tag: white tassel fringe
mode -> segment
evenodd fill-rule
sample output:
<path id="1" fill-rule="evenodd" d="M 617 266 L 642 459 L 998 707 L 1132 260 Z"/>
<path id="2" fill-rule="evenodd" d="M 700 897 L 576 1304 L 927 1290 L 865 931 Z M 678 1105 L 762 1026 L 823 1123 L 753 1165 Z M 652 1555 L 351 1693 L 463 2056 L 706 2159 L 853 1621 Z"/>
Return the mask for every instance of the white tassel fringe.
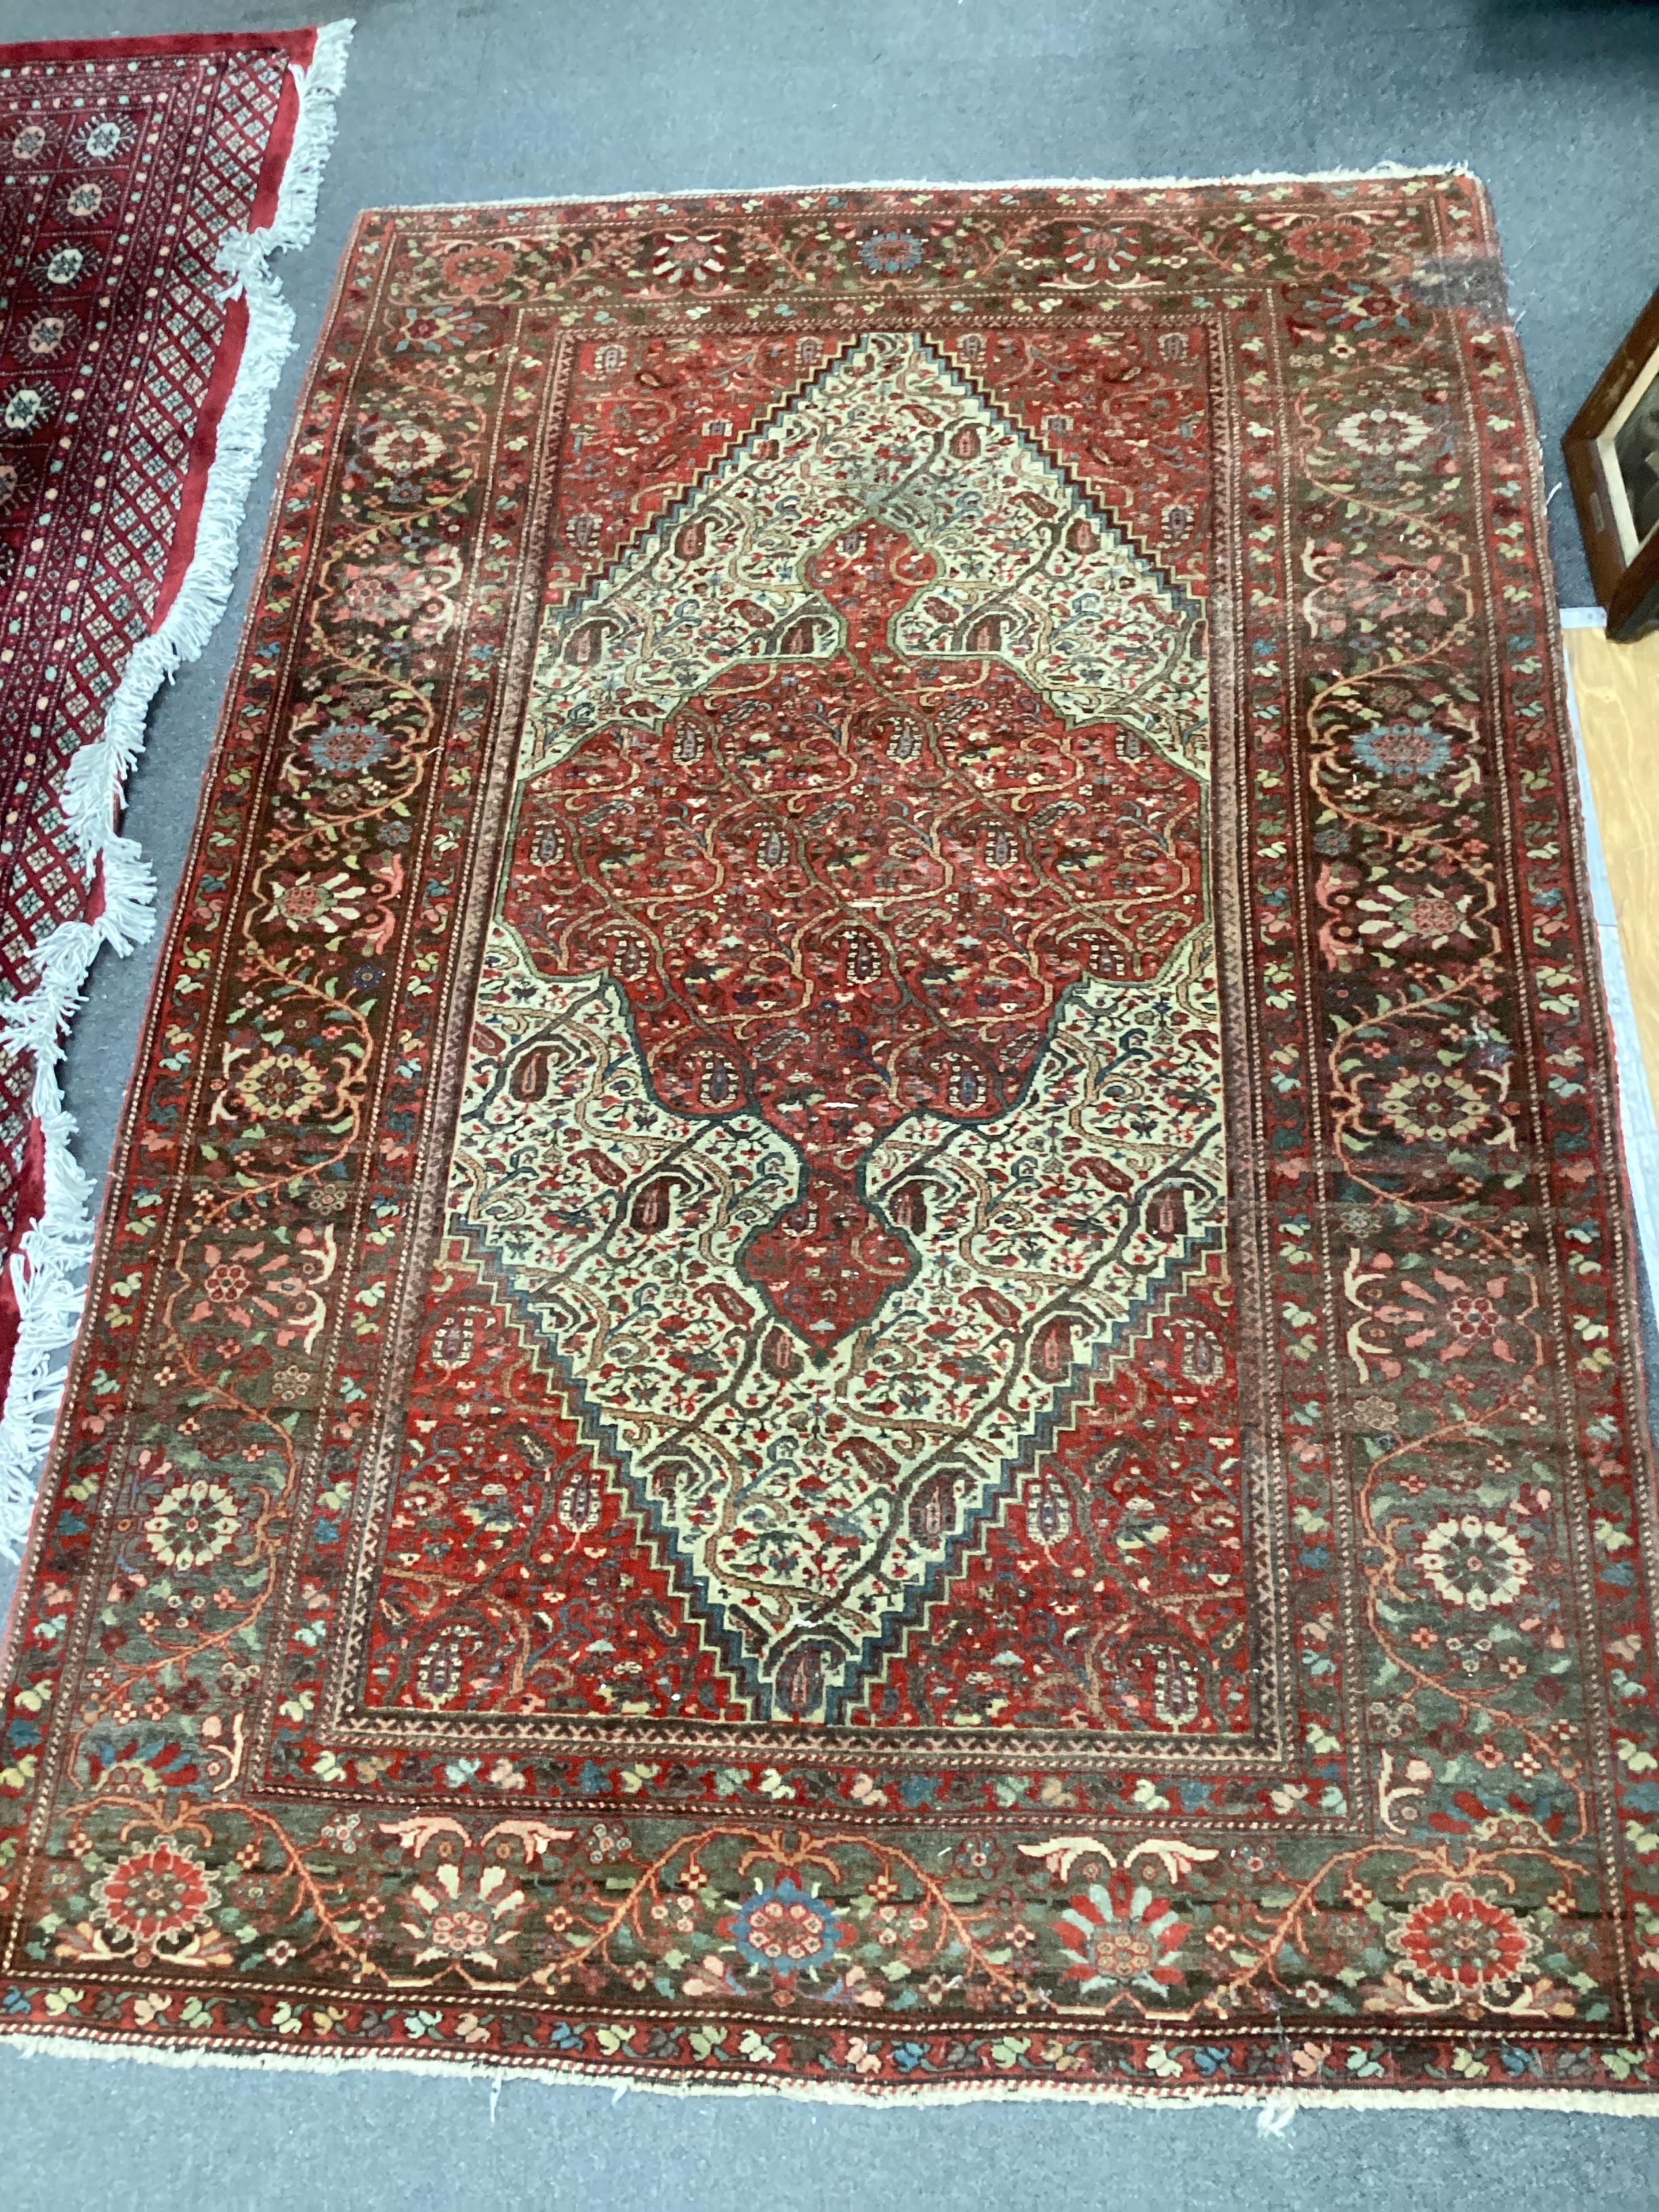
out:
<path id="1" fill-rule="evenodd" d="M 333 140 L 353 22 L 345 18 L 319 29 L 309 69 L 298 76 L 299 113 L 270 226 L 227 236 L 216 257 L 231 298 L 245 297 L 248 320 L 241 362 L 221 422 L 187 570 L 162 626 L 136 646 L 106 709 L 101 736 L 76 754 L 66 772 L 61 802 L 89 883 L 102 863 L 105 908 L 94 921 L 62 923 L 36 951 L 40 981 L 30 995 L 0 1011 L 0 1044 L 33 1059 L 33 1110 L 45 1134 L 44 1212 L 9 1263 L 21 1324 L 0 1425 L 0 1555 L 21 1556 L 39 1474 L 65 1382 L 65 1352 L 77 1329 L 92 1243 L 91 1183 L 70 1150 L 76 1125 L 64 1103 L 58 1081 L 64 1037 L 97 953 L 106 945 L 125 956 L 154 934 L 155 878 L 137 843 L 116 830 L 127 776 L 142 750 L 149 703 L 180 666 L 199 656 L 229 602 L 240 525 L 259 464 L 270 399 L 293 343 L 294 316 L 268 264 L 272 252 L 303 247 L 313 234 L 319 184 Z"/>

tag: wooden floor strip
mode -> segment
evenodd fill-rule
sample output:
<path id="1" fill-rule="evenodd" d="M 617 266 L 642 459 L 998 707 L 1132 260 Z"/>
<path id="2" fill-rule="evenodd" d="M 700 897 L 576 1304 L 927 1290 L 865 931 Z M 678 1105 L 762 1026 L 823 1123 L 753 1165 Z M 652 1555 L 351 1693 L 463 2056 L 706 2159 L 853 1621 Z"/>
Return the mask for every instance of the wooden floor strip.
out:
<path id="1" fill-rule="evenodd" d="M 1659 633 L 1632 644 L 1611 644 L 1600 629 L 1572 626 L 1565 630 L 1567 655 L 1603 854 L 1650 1091 L 1659 1111 Z"/>
<path id="2" fill-rule="evenodd" d="M 1621 1137 L 1650 1299 L 1659 1314 L 1659 636 L 1637 646 L 1609 644 L 1595 617 L 1567 613 L 1563 621 L 1572 690 L 1591 889 L 1603 975 L 1616 1047 Z"/>

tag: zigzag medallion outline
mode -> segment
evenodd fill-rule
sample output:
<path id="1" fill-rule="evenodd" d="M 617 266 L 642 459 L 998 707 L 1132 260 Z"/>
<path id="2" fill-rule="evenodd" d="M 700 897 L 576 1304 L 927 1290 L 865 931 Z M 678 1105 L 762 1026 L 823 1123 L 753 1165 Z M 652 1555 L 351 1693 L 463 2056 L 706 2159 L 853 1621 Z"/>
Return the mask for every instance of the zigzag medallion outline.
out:
<path id="1" fill-rule="evenodd" d="M 1071 1424 L 1086 1389 L 1109 1371 L 1149 1329 L 1152 1319 L 1184 1287 L 1204 1257 L 1224 1248 L 1220 1224 L 1201 1236 L 1187 1236 L 1086 1362 L 1073 1361 L 1069 1378 L 1056 1386 L 1050 1407 L 1035 1419 L 1017 1455 L 1002 1460 L 994 1475 L 982 1484 L 963 1527 L 952 1532 L 943 1556 L 889 1613 L 883 1631 L 848 1650 L 843 1685 L 826 1689 L 823 1725 L 837 1725 L 868 1692 L 884 1662 L 944 1596 L 1011 1498 Z M 713 1597 L 647 1482 L 561 1351 L 534 1313 L 530 1297 L 507 1277 L 505 1261 L 468 1225 L 452 1221 L 447 1228 L 491 1296 L 517 1316 L 520 1344 L 550 1358 L 556 1378 L 577 1414 L 581 1437 L 623 1479 L 636 1516 L 669 1570 L 692 1617 L 718 1640 L 711 1648 L 756 1709 L 756 1721 L 797 1720 L 799 1717 L 775 1710 L 772 1685 L 758 1667 L 740 1628 L 729 1623 L 727 1605 Z M 792 1645 L 826 1631 L 805 1625 L 789 1638 Z"/>

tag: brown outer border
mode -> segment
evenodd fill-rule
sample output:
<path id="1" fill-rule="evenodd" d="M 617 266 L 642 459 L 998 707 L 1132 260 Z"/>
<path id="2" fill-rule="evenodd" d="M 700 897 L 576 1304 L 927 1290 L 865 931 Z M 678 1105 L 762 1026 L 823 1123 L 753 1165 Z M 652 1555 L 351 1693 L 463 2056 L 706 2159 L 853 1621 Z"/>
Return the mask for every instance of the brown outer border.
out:
<path id="1" fill-rule="evenodd" d="M 1562 437 L 1562 449 L 1593 583 L 1605 614 L 1607 637 L 1624 641 L 1659 620 L 1659 532 L 1653 534 L 1628 562 L 1605 506 L 1595 443 L 1642 369 L 1659 351 L 1659 293 L 1656 289 Z"/>
<path id="2" fill-rule="evenodd" d="M 115 1141 L 95 1219 L 94 1246 L 79 1326 L 69 1362 L 59 1413 L 42 1474 L 7 1619 L 0 1628 L 0 1692 L 10 1683 L 21 1642 L 27 1601 L 39 1572 L 63 1466 L 69 1454 L 73 1419 L 94 1354 L 94 1320 L 106 1291 L 118 1212 L 125 1196 L 128 1170 L 140 1133 L 137 1108 L 149 1073 L 154 1042 L 166 1010 L 173 959 L 189 923 L 190 902 L 185 895 L 195 878 L 207 834 L 210 799 L 232 745 L 245 671 L 262 613 L 262 592 L 278 541 L 289 521 L 288 495 L 307 402 L 332 338 L 335 323 L 356 265 L 356 253 L 369 210 L 355 218 L 325 303 L 319 331 L 305 358 L 294 415 L 289 425 L 255 562 L 250 567 L 252 586 L 240 618 L 231 667 L 199 782 L 189 842 L 183 857 L 177 887 L 158 946 L 145 1009 L 124 1088 Z"/>

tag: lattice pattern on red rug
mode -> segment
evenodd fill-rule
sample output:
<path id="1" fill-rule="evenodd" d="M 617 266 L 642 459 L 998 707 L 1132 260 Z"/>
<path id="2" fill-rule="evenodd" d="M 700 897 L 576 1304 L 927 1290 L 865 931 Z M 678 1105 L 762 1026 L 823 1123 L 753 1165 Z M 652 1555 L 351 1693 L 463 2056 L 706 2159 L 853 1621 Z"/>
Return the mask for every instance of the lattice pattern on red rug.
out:
<path id="1" fill-rule="evenodd" d="M 149 872 L 115 827 L 123 781 L 141 744 L 144 710 L 159 682 L 200 648 L 228 594 L 238 521 L 257 459 L 265 404 L 288 344 L 291 319 L 264 265 L 269 250 L 308 235 L 349 27 L 328 29 L 0 47 L 0 1547 L 18 1548 L 61 1380 L 55 1363 L 73 1328 L 86 1250 L 85 1182 L 72 1157 L 55 1073 L 63 1027 L 99 946 L 125 950 L 150 930 Z"/>

